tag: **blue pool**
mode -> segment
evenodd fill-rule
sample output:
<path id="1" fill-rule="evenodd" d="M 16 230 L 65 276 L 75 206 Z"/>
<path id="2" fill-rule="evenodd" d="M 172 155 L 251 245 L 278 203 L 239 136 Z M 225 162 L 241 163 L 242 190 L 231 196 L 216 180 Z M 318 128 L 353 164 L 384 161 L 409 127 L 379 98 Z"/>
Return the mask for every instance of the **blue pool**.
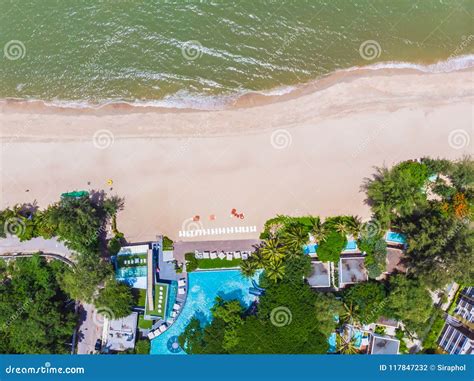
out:
<path id="1" fill-rule="evenodd" d="M 304 246 L 304 253 L 308 255 L 311 254 L 315 254 L 318 246 L 317 244 L 309 244 Z"/>
<path id="2" fill-rule="evenodd" d="M 204 324 L 209 323 L 211 316 L 210 310 L 214 303 L 216 297 L 219 296 L 225 299 L 239 299 L 243 305 L 248 306 L 255 300 L 255 297 L 249 293 L 249 288 L 252 287 L 251 279 L 244 278 L 241 274 L 239 270 L 226 270 L 222 271 L 193 272 L 188 274 L 188 290 L 187 299 L 182 311 L 178 318 L 170 328 L 158 337 L 152 340 L 150 354 L 185 354 L 177 345 L 177 338 L 184 330 L 191 318 L 195 316 Z M 259 274 L 255 274 L 254 278 L 257 282 Z"/>
<path id="3" fill-rule="evenodd" d="M 400 244 L 405 244 L 406 242 L 406 241 L 405 237 L 401 234 L 396 232 L 390 231 L 388 231 L 386 235 L 386 241 L 393 242 Z"/>
<path id="4" fill-rule="evenodd" d="M 335 353 L 337 349 L 336 337 L 336 333 L 334 332 L 329 336 L 328 340 L 329 346 L 328 353 Z"/>
<path id="5" fill-rule="evenodd" d="M 349 240 L 346 245 L 344 251 L 353 251 L 357 249 L 357 244 L 355 240 Z"/>

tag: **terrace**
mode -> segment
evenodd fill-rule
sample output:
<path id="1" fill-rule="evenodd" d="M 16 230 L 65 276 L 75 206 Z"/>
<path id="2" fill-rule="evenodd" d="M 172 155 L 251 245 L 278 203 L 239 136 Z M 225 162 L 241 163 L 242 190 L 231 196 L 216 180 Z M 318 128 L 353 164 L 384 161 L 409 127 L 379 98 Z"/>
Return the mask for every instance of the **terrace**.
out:
<path id="1" fill-rule="evenodd" d="M 399 350 L 400 342 L 399 340 L 387 337 L 380 336 L 373 334 L 370 347 L 370 354 L 399 354 Z"/>
<path id="2" fill-rule="evenodd" d="M 341 288 L 348 284 L 352 284 L 367 281 L 368 279 L 368 275 L 364 263 L 364 257 L 341 257 L 339 264 L 339 284 Z"/>
<path id="3" fill-rule="evenodd" d="M 311 264 L 312 270 L 311 274 L 306 278 L 310 286 L 315 288 L 326 287 L 331 287 L 330 274 L 330 264 L 317 261 L 313 261 Z"/>
<path id="4" fill-rule="evenodd" d="M 133 349 L 135 345 L 138 314 L 137 312 L 132 312 L 131 314 L 123 318 L 108 321 L 108 325 L 106 342 L 104 350 L 106 352 L 111 352 L 125 351 L 129 349 Z"/>

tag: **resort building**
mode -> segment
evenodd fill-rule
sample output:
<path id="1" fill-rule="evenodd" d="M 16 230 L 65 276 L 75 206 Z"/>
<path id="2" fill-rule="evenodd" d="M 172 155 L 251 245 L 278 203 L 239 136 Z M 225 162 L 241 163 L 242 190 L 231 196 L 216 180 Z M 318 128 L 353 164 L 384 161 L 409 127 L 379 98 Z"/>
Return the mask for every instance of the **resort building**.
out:
<path id="1" fill-rule="evenodd" d="M 347 285 L 367 281 L 368 279 L 368 274 L 364 264 L 365 258 L 362 256 L 341 256 L 339 263 L 339 286 L 344 287 Z"/>
<path id="2" fill-rule="evenodd" d="M 439 346 L 445 351 L 450 354 L 474 354 L 474 287 L 466 287 L 461 291 L 456 305 L 451 315 L 446 316 L 446 322 L 439 338 Z"/>
<path id="3" fill-rule="evenodd" d="M 369 354 L 399 354 L 400 341 L 394 338 L 372 334 L 369 347 Z"/>
<path id="4" fill-rule="evenodd" d="M 105 345 L 102 351 L 107 353 L 114 352 L 119 352 L 134 349 L 135 345 L 137 328 L 138 316 L 138 312 L 132 312 L 131 314 L 123 318 L 112 320 L 108 320 L 104 325 L 104 329 L 106 332 L 106 336 Z"/>
<path id="5" fill-rule="evenodd" d="M 331 287 L 331 268 L 332 264 L 318 261 L 312 261 L 311 264 L 312 270 L 310 275 L 306 279 L 308 283 L 311 287 L 318 288 L 327 288 Z"/>

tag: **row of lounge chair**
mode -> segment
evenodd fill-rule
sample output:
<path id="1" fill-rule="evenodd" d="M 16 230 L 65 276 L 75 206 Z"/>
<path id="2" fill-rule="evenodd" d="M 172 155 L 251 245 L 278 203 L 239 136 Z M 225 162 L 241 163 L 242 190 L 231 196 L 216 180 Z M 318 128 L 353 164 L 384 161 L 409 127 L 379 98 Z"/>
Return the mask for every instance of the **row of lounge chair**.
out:
<path id="1" fill-rule="evenodd" d="M 145 264 L 147 263 L 147 259 L 145 258 L 136 258 L 134 259 L 128 260 L 124 260 L 124 262 L 122 262 L 126 265 L 139 264 Z"/>
<path id="2" fill-rule="evenodd" d="M 182 307 L 180 303 L 175 303 L 173 306 L 173 310 L 171 314 L 170 319 L 166 321 L 168 322 L 162 324 L 157 328 L 154 330 L 148 333 L 148 335 L 147 335 L 150 340 L 160 335 L 165 332 L 174 321 Z"/>
<path id="3" fill-rule="evenodd" d="M 257 232 L 257 226 L 238 226 L 236 227 L 228 227 L 216 228 L 204 229 L 184 230 L 178 232 L 179 237 L 190 237 L 210 235 L 226 234 L 241 233 L 248 233 Z"/>
<path id="4" fill-rule="evenodd" d="M 197 250 L 195 252 L 195 259 L 216 259 L 218 258 L 222 260 L 226 259 L 227 260 L 240 259 L 247 260 L 252 253 L 249 251 L 227 251 L 229 252 L 220 251 L 219 253 L 216 251 L 205 251 L 201 252 Z"/>
<path id="5" fill-rule="evenodd" d="M 182 278 L 178 280 L 178 295 L 185 295 L 186 291 L 186 279 L 184 278 Z"/>

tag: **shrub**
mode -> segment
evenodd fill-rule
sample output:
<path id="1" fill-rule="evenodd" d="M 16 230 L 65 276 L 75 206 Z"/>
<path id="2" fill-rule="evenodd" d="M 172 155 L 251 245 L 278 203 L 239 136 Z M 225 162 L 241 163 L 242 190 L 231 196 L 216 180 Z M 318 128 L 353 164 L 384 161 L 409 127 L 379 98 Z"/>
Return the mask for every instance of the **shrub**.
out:
<path id="1" fill-rule="evenodd" d="M 327 261 L 337 262 L 339 259 L 341 251 L 343 250 L 347 242 L 347 240 L 345 236 L 335 231 L 332 231 L 327 235 L 325 240 L 321 242 L 317 249 L 317 255 L 319 259 L 323 262 L 329 262 Z"/>
<path id="2" fill-rule="evenodd" d="M 191 272 L 196 270 L 198 267 L 198 261 L 195 257 L 195 254 L 191 252 L 185 254 L 186 266 L 187 272 Z"/>

